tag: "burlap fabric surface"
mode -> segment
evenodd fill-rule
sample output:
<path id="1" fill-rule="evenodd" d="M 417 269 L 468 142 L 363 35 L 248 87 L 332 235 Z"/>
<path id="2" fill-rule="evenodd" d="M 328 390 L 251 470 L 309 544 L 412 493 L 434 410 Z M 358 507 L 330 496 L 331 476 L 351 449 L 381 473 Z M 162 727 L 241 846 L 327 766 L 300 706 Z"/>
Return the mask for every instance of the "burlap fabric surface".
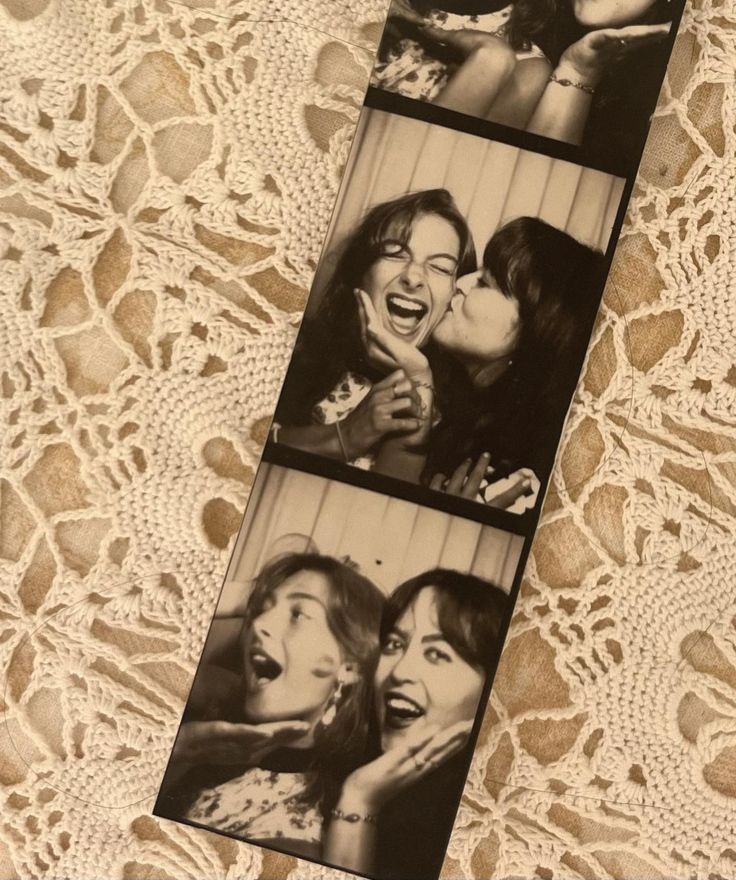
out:
<path id="1" fill-rule="evenodd" d="M 326 878 L 337 873 L 148 816 L 247 496 L 333 203 L 385 11 L 385 0 L 186 0 L 0 0 L 0 368 L 2 421 L 0 467 L 0 879 Z M 736 543 L 736 347 L 734 86 L 736 13 L 733 3 L 698 0 L 688 5 L 578 394 L 446 862 L 445 878 L 723 878 L 736 876 Z"/>

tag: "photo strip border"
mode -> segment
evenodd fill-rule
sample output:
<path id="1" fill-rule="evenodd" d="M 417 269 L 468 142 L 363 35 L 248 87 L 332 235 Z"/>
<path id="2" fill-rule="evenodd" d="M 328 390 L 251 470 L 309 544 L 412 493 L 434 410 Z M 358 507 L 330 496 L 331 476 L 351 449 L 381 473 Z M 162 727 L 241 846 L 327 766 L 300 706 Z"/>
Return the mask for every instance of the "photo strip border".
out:
<path id="1" fill-rule="evenodd" d="M 261 457 L 267 466 L 308 474 L 413 503 L 419 506 L 478 523 L 521 537 L 523 541 L 510 590 L 508 606 L 495 650 L 494 672 L 488 676 L 481 696 L 470 739 L 469 757 L 463 769 L 463 784 L 468 775 L 486 707 L 493 687 L 495 670 L 503 648 L 550 480 L 543 479 L 536 505 L 521 516 L 467 499 L 441 493 L 410 482 L 353 467 L 349 464 L 276 442 L 270 432 Z M 595 295 L 597 308 L 600 304 L 633 190 L 644 146 L 643 141 L 635 158 L 627 162 L 618 157 L 593 155 L 584 148 L 467 115 L 369 86 L 366 93 L 357 130 L 366 114 L 376 111 L 407 119 L 413 119 L 432 127 L 474 136 L 541 156 L 600 171 L 623 180 L 622 194 L 605 251 L 601 284 Z M 365 873 L 269 843 L 267 848 L 373 880 L 387 880 L 382 874 Z M 665 42 L 669 59 L 687 0 L 672 0 L 672 26 Z M 182 816 L 173 817 L 159 810 L 157 804 L 153 814 L 245 842 L 248 838 L 189 820 Z M 574 393 L 572 388 L 553 455 L 555 460 Z M 345 174 L 339 190 L 330 228 L 335 221 L 348 179 Z M 453 831 L 454 820 L 446 830 L 442 846 L 445 853 Z M 330 234 L 329 230 L 316 272 L 327 256 Z M 666 71 L 664 64 L 656 82 L 656 93 L 660 90 Z M 224 589 L 236 554 L 234 549 L 222 584 Z M 576 366 L 579 380 L 586 356 L 585 351 Z M 253 502 L 249 499 L 239 534 L 248 520 L 249 510 Z M 355 157 L 356 145 L 354 141 L 346 169 Z M 593 328 L 592 320 L 585 336 L 589 341 Z M 451 815 L 456 816 L 459 798 Z M 213 617 L 207 637 L 212 633 Z M 202 656 L 206 653 L 206 639 Z"/>

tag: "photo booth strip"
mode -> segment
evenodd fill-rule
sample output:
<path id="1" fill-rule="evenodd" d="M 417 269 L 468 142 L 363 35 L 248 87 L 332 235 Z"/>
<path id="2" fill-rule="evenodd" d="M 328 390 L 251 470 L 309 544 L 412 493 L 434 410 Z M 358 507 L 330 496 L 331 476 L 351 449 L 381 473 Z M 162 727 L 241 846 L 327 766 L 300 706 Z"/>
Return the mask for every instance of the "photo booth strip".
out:
<path id="1" fill-rule="evenodd" d="M 479 253 L 488 237 L 504 222 L 518 216 L 536 216 L 603 252 L 609 267 L 635 177 L 641 152 L 622 166 L 621 157 L 592 156 L 589 151 L 422 103 L 369 89 L 306 312 L 315 312 L 346 235 L 369 207 L 403 192 L 441 186 L 451 191 L 470 226 Z M 271 556 L 284 552 L 317 551 L 351 558 L 387 591 L 410 574 L 441 565 L 469 572 L 479 568 L 490 578 L 509 585 L 510 601 L 503 632 L 507 630 L 538 520 L 542 498 L 531 513 L 521 518 L 474 502 L 462 503 L 422 487 L 405 485 L 313 455 L 284 448 L 272 438 L 266 448 L 227 573 L 211 632 L 219 630 L 226 642 L 238 638 L 250 582 Z M 672 26 L 660 68 L 651 72 L 644 91 L 656 95 L 684 4 L 672 1 Z M 298 847 L 271 841 L 265 844 L 276 850 L 306 856 Z M 473 737 L 477 739 L 485 698 L 478 712 Z M 218 651 L 207 640 L 203 660 Z M 452 823 L 436 832 L 449 839 Z M 391 546 L 390 558 L 381 559 L 382 549 Z M 365 876 L 389 880 L 377 870 Z M 599 301 L 604 287 L 590 293 Z"/>

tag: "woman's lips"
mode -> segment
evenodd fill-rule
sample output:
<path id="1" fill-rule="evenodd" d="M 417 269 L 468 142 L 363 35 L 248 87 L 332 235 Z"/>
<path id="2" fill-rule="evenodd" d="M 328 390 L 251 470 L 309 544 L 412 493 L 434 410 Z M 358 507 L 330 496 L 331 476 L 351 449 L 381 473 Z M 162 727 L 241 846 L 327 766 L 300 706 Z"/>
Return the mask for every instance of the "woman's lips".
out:
<path id="1" fill-rule="evenodd" d="M 429 307 L 426 303 L 419 301 L 400 293 L 389 293 L 385 300 L 387 319 L 392 329 L 397 335 L 406 336 L 411 336 L 415 334 L 429 311 Z"/>
<path id="2" fill-rule="evenodd" d="M 393 729 L 404 729 L 426 714 L 424 708 L 417 702 L 401 692 L 393 690 L 384 693 L 384 722 L 386 727 Z"/>
<path id="3" fill-rule="evenodd" d="M 282 671 L 282 666 L 269 654 L 261 646 L 255 646 L 250 649 L 248 656 L 251 676 L 250 677 L 253 687 L 258 688 L 264 687 L 279 677 Z"/>

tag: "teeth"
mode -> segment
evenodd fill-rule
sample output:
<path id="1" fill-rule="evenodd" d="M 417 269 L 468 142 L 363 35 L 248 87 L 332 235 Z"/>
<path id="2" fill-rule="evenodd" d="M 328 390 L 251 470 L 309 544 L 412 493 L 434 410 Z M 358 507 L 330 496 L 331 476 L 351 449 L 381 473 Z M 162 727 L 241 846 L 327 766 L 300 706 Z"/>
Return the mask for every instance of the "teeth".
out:
<path id="1" fill-rule="evenodd" d="M 417 317 L 421 317 L 427 310 L 425 305 L 398 294 L 391 294 L 387 299 L 389 305 L 411 313 Z"/>
<path id="2" fill-rule="evenodd" d="M 424 712 L 417 704 L 410 700 L 399 696 L 390 696 L 386 702 L 387 706 L 391 711 L 405 715 L 409 715 L 418 717 Z"/>

